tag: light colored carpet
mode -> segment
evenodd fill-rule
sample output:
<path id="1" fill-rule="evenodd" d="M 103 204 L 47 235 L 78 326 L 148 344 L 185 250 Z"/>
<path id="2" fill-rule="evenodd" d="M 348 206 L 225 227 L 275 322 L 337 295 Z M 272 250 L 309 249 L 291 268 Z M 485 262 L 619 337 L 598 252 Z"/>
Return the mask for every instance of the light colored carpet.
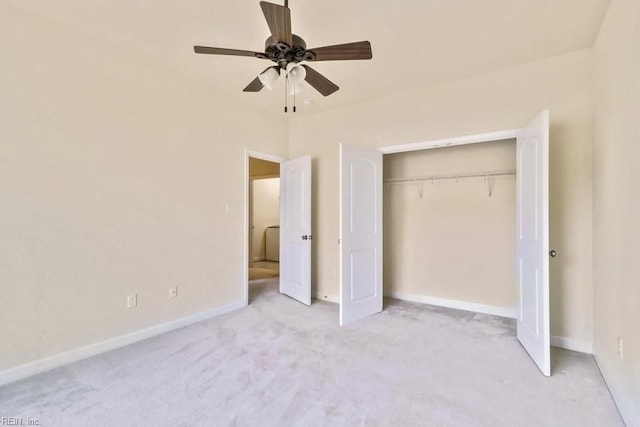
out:
<path id="1" fill-rule="evenodd" d="M 250 267 L 249 270 L 249 280 L 251 281 L 269 278 L 274 277 L 278 277 L 280 273 L 276 270 L 266 268 L 262 268 Z"/>
<path id="2" fill-rule="evenodd" d="M 338 305 L 315 301 L 310 308 L 277 293 L 277 280 L 254 281 L 250 305 L 244 309 L 79 362 L 0 388 L 0 415 L 39 418 L 43 426 L 289 426 L 619 426 L 623 424 L 591 356 L 554 349 L 552 378 L 542 376 L 515 339 L 512 320 L 388 299 L 383 313 L 345 327 L 338 326 Z"/>
<path id="3" fill-rule="evenodd" d="M 253 266 L 249 268 L 249 279 L 250 281 L 263 279 L 275 277 L 279 276 L 279 263 L 277 262 L 263 260 L 265 261 L 254 261 Z"/>

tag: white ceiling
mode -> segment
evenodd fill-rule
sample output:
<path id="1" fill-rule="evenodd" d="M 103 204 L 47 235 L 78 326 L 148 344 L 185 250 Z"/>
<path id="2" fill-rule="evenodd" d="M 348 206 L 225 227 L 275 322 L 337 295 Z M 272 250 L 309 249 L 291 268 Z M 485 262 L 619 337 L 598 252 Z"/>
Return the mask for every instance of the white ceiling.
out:
<path id="1" fill-rule="evenodd" d="M 293 32 L 303 37 L 310 48 L 354 41 L 370 40 L 373 47 L 373 61 L 317 62 L 313 67 L 342 88 L 325 99 L 308 86 L 301 97 L 313 100 L 312 106 L 298 102 L 301 112 L 313 112 L 467 77 L 592 46 L 610 0 L 407 0 L 382 2 L 377 0 L 290 0 Z M 171 0 L 60 0 L 11 0 L 15 5 L 82 32 L 151 63 L 254 106 L 274 112 L 282 111 L 284 92 L 281 82 L 272 92 L 243 93 L 242 89 L 270 63 L 249 57 L 229 57 L 193 54 L 193 44 L 262 51 L 269 32 L 257 0 L 197 0 L 182 2 Z"/>

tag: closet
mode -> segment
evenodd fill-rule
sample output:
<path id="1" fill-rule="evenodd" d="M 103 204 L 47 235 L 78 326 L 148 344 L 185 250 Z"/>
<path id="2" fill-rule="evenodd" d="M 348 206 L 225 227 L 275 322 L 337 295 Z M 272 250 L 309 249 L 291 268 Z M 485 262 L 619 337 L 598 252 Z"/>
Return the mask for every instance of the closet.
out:
<path id="1" fill-rule="evenodd" d="M 339 319 L 341 326 L 383 311 L 383 287 L 390 287 L 389 293 L 404 298 L 470 310 L 516 317 L 517 338 L 545 376 L 551 374 L 549 312 L 549 258 L 557 254 L 549 248 L 549 110 L 544 110 L 523 127 L 492 132 L 374 148 L 344 144 L 339 146 L 339 216 L 340 302 Z M 413 157 L 396 165 L 388 162 L 386 184 L 384 178 L 383 155 L 424 151 L 424 164 Z M 479 164 L 485 152 L 463 150 L 478 150 L 514 144 L 516 149 L 502 148 L 509 164 L 495 164 L 503 155 L 489 155 Z M 514 298 L 507 289 L 510 276 L 517 286 L 517 306 L 509 312 L 509 305 Z M 515 175 L 515 193 L 502 187 L 501 178 Z M 387 262 L 389 284 L 383 286 L 383 259 Z M 497 209 L 501 204 L 506 208 L 509 200 L 515 208 L 515 214 Z M 384 191 L 384 186 L 405 186 L 400 192 Z M 387 230 L 382 226 L 386 203 Z M 427 203 L 416 205 L 416 196 Z M 415 209 L 400 212 L 413 204 Z"/>
<path id="2" fill-rule="evenodd" d="M 516 238 L 515 216 L 516 208 L 515 170 L 516 166 L 516 140 L 498 141 L 389 154 L 383 156 L 384 183 L 383 187 L 384 281 L 384 294 L 397 298 L 506 316 L 515 317 L 517 292 L 516 274 L 514 261 Z"/>

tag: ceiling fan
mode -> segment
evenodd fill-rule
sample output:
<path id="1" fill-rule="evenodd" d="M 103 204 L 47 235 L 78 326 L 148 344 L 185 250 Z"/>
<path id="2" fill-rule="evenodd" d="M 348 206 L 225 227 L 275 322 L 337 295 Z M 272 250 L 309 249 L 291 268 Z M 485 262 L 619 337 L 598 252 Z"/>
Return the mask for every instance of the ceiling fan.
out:
<path id="1" fill-rule="evenodd" d="M 287 79 L 289 89 L 295 96 L 296 90 L 300 92 L 300 83 L 304 80 L 324 96 L 329 96 L 340 88 L 321 74 L 309 66 L 300 62 L 310 62 L 340 60 L 367 60 L 373 58 L 370 41 L 364 41 L 307 49 L 305 41 L 299 36 L 292 33 L 290 9 L 288 7 L 288 0 L 285 0 L 285 6 L 262 1 L 260 5 L 272 35 L 266 39 L 264 53 L 252 51 L 200 46 L 194 46 L 195 53 L 220 55 L 245 56 L 271 61 L 277 64 L 267 68 L 244 88 L 244 92 L 259 92 L 264 86 L 271 90 L 271 86 L 280 75 L 282 71 Z"/>

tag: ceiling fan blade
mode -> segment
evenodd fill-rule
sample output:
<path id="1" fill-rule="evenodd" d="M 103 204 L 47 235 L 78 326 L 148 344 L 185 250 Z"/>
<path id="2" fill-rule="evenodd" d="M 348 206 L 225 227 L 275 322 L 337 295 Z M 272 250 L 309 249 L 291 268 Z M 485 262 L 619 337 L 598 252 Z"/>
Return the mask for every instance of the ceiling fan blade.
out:
<path id="1" fill-rule="evenodd" d="M 370 41 L 363 41 L 358 42 L 308 49 L 307 52 L 312 52 L 314 55 L 306 60 L 313 61 L 346 60 L 365 60 L 372 59 L 372 53 Z"/>
<path id="2" fill-rule="evenodd" d="M 287 7 L 263 1 L 261 0 L 260 5 L 270 30 L 274 39 L 279 42 L 286 43 L 289 47 L 293 46 L 292 38 L 291 21 L 290 9 Z"/>
<path id="3" fill-rule="evenodd" d="M 254 57 L 262 59 L 268 59 L 264 53 L 243 50 L 220 48 L 200 46 L 194 46 L 194 52 L 200 54 L 228 55 L 235 56 L 241 56 Z"/>
<path id="4" fill-rule="evenodd" d="M 308 65 L 302 65 L 306 70 L 306 75 L 305 80 L 313 87 L 325 97 L 330 95 L 340 89 L 339 87 L 322 75 Z"/>
<path id="5" fill-rule="evenodd" d="M 263 89 L 263 85 L 261 81 L 260 81 L 258 77 L 257 77 L 242 90 L 245 92 L 258 92 Z"/>
<path id="6" fill-rule="evenodd" d="M 262 82 L 260 81 L 259 77 L 257 77 L 247 85 L 243 90 L 245 92 L 259 92 L 264 86 Z M 272 68 L 278 69 L 277 68 L 279 67 L 276 67 L 272 66 L 267 68 L 258 75 L 260 75 L 264 74 L 267 71 Z"/>

